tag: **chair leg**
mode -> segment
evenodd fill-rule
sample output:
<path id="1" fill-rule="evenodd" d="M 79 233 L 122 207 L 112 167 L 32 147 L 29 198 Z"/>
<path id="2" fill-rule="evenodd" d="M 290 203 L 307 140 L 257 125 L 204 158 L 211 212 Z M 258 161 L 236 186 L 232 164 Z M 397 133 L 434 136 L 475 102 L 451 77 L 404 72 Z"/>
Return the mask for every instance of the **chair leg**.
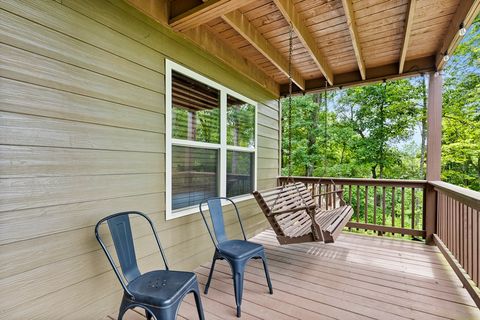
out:
<path id="1" fill-rule="evenodd" d="M 204 294 L 208 294 L 208 290 L 210 285 L 213 273 L 215 265 L 217 259 L 216 254 L 215 254 L 213 258 L 211 267 L 207 281 L 206 286 L 205 284 Z"/>
<path id="2" fill-rule="evenodd" d="M 199 317 L 200 320 L 205 320 L 205 318 L 201 300 L 200 295 L 199 289 L 198 287 L 198 283 L 195 283 L 193 293 L 195 299 L 196 305 L 197 310 Z"/>
<path id="3" fill-rule="evenodd" d="M 234 275 L 234 282 L 235 298 L 237 310 L 237 317 L 241 317 L 241 306 L 243 291 L 244 272 L 243 268 L 237 268 L 241 270 L 235 270 Z"/>
<path id="4" fill-rule="evenodd" d="M 267 262 L 265 254 L 262 255 L 262 260 L 264 268 L 265 274 L 267 281 L 267 282 L 269 289 L 269 293 L 272 294 L 273 294 L 273 289 L 269 273 Z"/>
<path id="5" fill-rule="evenodd" d="M 147 320 L 151 320 L 153 316 L 149 311 L 145 309 L 145 313 Z"/>
<path id="6" fill-rule="evenodd" d="M 149 309 L 153 316 L 156 320 L 176 320 L 178 308 L 181 301 L 178 302 L 178 303 L 170 305 L 169 307 L 165 308 L 159 308 L 151 307 L 150 305 Z"/>
<path id="7" fill-rule="evenodd" d="M 122 320 L 123 316 L 129 308 L 129 304 L 128 300 L 124 297 L 123 298 L 119 309 L 118 318 L 116 319 L 121 320 Z"/>

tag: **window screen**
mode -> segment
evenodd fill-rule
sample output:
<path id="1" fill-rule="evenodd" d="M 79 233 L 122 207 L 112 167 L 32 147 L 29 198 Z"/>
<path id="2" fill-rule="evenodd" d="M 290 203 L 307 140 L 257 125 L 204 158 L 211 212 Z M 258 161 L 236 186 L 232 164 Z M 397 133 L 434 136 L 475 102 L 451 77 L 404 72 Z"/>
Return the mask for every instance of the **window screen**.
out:
<path id="1" fill-rule="evenodd" d="M 254 183 L 254 153 L 234 151 L 229 150 L 227 153 L 227 196 L 231 197 L 239 195 L 248 194 L 253 191 Z"/>
<path id="2" fill-rule="evenodd" d="M 219 90 L 215 89 L 179 73 L 172 71 L 172 137 L 178 139 L 214 143 L 220 143 L 220 94 Z"/>
<path id="3" fill-rule="evenodd" d="M 209 149 L 179 146 L 172 146 L 172 209 L 176 209 L 190 206 L 197 205 L 204 200 L 210 197 L 218 196 L 218 155 L 219 151 L 214 149 Z"/>

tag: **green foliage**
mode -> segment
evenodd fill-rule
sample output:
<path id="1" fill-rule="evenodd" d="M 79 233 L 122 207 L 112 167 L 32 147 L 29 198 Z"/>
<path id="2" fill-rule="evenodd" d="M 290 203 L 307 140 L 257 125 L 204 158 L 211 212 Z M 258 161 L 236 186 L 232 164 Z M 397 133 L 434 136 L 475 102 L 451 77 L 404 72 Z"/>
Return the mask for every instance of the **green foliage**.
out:
<path id="1" fill-rule="evenodd" d="M 292 98 L 291 111 L 287 99 L 282 100 L 283 134 L 283 174 L 288 174 L 289 134 L 291 134 L 291 175 L 376 178 L 423 179 L 424 167 L 421 145 L 418 141 L 418 132 L 425 120 L 424 81 L 422 77 L 405 80 L 399 80 L 359 87 L 323 94 L 312 94 Z M 442 180 L 476 190 L 480 190 L 480 18 L 477 18 L 464 40 L 458 47 L 445 72 L 443 100 Z M 291 131 L 288 123 L 289 110 L 292 118 Z M 325 112 L 325 98 L 328 103 L 328 113 Z M 412 139 L 417 131 L 417 142 Z M 325 120 L 328 128 L 325 133 Z"/>
<path id="2" fill-rule="evenodd" d="M 480 17 L 477 17 L 465 39 L 458 47 L 451 62 L 446 69 L 446 77 L 444 85 L 443 102 L 443 112 L 442 161 L 442 180 L 476 190 L 480 190 L 480 48 Z"/>

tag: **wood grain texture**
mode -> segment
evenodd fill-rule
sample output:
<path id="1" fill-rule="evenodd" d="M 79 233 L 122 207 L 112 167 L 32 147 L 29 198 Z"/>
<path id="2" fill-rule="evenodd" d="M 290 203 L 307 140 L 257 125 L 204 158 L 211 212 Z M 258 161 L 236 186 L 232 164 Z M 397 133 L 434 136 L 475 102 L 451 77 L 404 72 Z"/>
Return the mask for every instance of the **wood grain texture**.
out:
<path id="1" fill-rule="evenodd" d="M 100 319 L 118 308 L 119 286 L 94 238 L 93 226 L 102 217 L 110 213 L 127 210 L 138 210 L 148 213 L 157 227 L 173 268 L 190 270 L 211 258 L 212 244 L 198 215 L 192 215 L 169 221 L 165 220 L 165 73 L 165 58 L 176 61 L 259 102 L 258 111 L 258 169 L 265 169 L 257 183 L 264 188 L 275 186 L 278 169 L 278 103 L 275 95 L 266 90 L 273 81 L 259 85 L 181 36 L 149 20 L 123 1 L 21 1 L 3 1 L 0 5 L 0 131 L 0 187 L 3 191 L 0 197 L 0 282 L 10 297 L 2 301 L 0 319 L 48 319 L 67 317 L 78 319 Z M 249 237 L 265 229 L 266 223 L 254 201 L 249 200 L 238 203 Z M 135 222 L 141 266 L 146 269 L 160 266 L 147 240 L 148 229 Z M 235 236 L 240 231 L 230 216 L 226 220 L 228 233 Z"/>

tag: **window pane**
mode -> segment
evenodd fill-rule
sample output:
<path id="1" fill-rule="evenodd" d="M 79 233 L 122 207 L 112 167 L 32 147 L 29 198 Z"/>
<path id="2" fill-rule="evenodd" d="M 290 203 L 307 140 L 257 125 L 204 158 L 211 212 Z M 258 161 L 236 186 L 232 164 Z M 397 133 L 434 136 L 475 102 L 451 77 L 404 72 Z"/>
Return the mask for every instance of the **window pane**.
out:
<path id="1" fill-rule="evenodd" d="M 255 107 L 252 105 L 235 98 L 228 95 L 227 98 L 227 141 L 228 145 L 247 147 L 255 147 Z"/>
<path id="2" fill-rule="evenodd" d="M 254 170 L 254 153 L 246 152 L 231 151 L 227 151 L 227 196 L 229 197 L 251 193 L 253 191 L 254 183 L 254 178 L 253 174 Z"/>
<path id="3" fill-rule="evenodd" d="M 172 137 L 178 139 L 215 143 L 220 143 L 220 93 L 218 90 L 173 71 L 172 74 Z"/>
<path id="4" fill-rule="evenodd" d="M 172 146 L 172 208 L 175 209 L 196 205 L 210 197 L 218 196 L 218 150 L 177 146 Z"/>

